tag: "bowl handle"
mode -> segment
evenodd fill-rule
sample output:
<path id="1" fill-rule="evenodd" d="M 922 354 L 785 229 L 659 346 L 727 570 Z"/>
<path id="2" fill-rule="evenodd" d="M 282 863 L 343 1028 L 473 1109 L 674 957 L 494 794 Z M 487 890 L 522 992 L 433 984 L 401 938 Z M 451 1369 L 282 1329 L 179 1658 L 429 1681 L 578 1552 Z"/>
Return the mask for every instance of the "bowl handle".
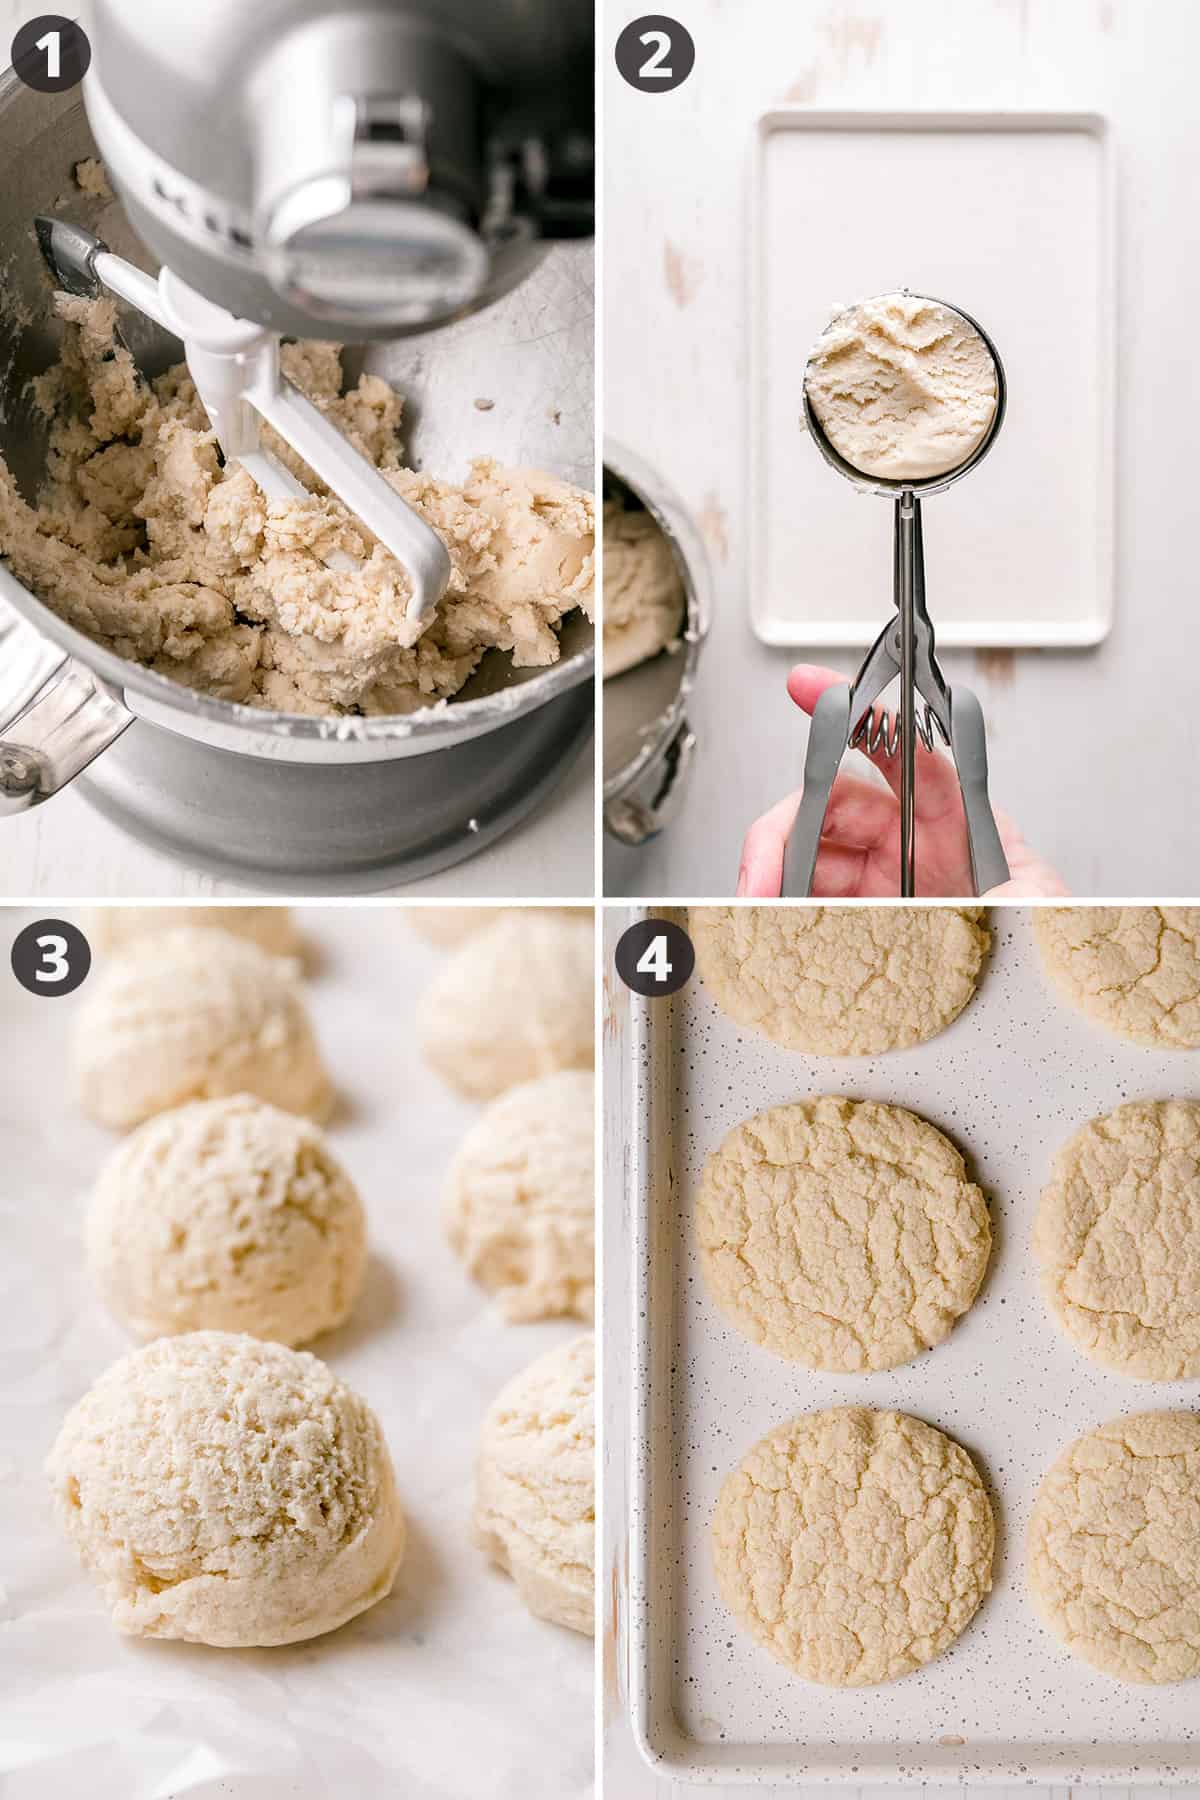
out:
<path id="1" fill-rule="evenodd" d="M 0 598 L 0 816 L 23 812 L 51 797 L 65 786 L 128 727 L 134 716 L 87 667 L 50 643 L 6 601 Z"/>
<path id="2" fill-rule="evenodd" d="M 679 807 L 696 747 L 696 737 L 684 716 L 671 738 L 631 788 L 608 800 L 603 811 L 606 829 L 622 843 L 636 848 L 656 837 L 670 822 Z"/>

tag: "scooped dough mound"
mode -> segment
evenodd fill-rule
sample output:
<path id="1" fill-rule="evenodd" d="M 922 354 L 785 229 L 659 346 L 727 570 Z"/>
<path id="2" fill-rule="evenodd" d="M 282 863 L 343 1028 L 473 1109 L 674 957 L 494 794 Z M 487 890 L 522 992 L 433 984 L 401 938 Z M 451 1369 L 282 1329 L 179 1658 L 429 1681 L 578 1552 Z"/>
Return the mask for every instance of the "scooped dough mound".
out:
<path id="1" fill-rule="evenodd" d="M 88 1115 L 113 1128 L 126 1129 L 184 1102 L 246 1092 L 292 1112 L 323 1120 L 332 1108 L 332 1090 L 314 1038 L 295 965 L 225 932 L 180 926 L 132 945 L 108 960 L 90 980 L 75 1025 L 73 1056 L 80 1102 Z"/>
<path id="2" fill-rule="evenodd" d="M 241 1332 L 291 1345 L 307 1341 L 345 1320 L 361 1290 L 366 1260 L 365 1219 L 357 1192 L 318 1126 L 246 1094 L 186 1106 L 154 1117 L 116 1147 L 101 1172 L 87 1212 L 86 1241 L 90 1270 L 111 1310 L 136 1334 L 145 1338 L 208 1329 Z"/>
<path id="3" fill-rule="evenodd" d="M 222 930 L 251 941 L 275 955 L 294 955 L 301 949 L 301 939 L 288 906 L 136 906 L 94 908 L 87 917 L 87 932 L 95 949 L 106 952 L 116 951 L 152 935 L 183 926 Z"/>
<path id="4" fill-rule="evenodd" d="M 344 395 L 340 350 L 322 342 L 283 346 L 282 369 L 444 539 L 453 565 L 449 587 L 430 620 L 414 629 L 405 615 L 411 587 L 402 567 L 272 432 L 264 442 L 311 491 L 311 497 L 268 501 L 241 464 L 223 465 L 213 433 L 183 364 L 147 384 L 115 336 L 116 304 L 57 295 L 55 305 L 67 328 L 60 362 L 35 382 L 35 402 L 53 418 L 46 479 L 33 508 L 0 461 L 0 548 L 15 576 L 65 620 L 116 654 L 219 698 L 289 713 L 405 714 L 457 694 L 489 647 L 510 651 L 515 666 L 544 666 L 559 659 L 558 624 L 574 608 L 592 609 L 594 510 L 590 496 L 546 473 L 477 460 L 460 486 L 403 468 L 397 436 L 402 401 L 380 377 L 366 374 Z M 335 551 L 356 562 L 350 573 L 326 566 Z"/>
<path id="5" fill-rule="evenodd" d="M 765 1111 L 731 1131 L 706 1163 L 695 1211 L 701 1266 L 710 1292 L 720 1308 L 747 1337 L 777 1354 L 826 1371 L 857 1372 L 895 1367 L 942 1341 L 974 1300 L 987 1265 L 992 1237 L 985 1197 L 968 1179 L 960 1153 L 930 1124 L 901 1108 L 827 1097 Z"/>
<path id="6" fill-rule="evenodd" d="M 485 1418 L 478 1464 L 474 1520 L 476 1539 L 491 1561 L 511 1575 L 528 1610 L 536 1616 L 589 1635 L 594 1631 L 595 1503 L 594 1339 L 589 1333 L 540 1357 L 503 1387 Z"/>
<path id="7" fill-rule="evenodd" d="M 752 1027 L 787 1049 L 835 1056 L 873 1054 L 908 1047 L 932 1038 L 956 1018 L 973 994 L 990 939 L 980 908 L 832 908 L 805 906 L 691 908 L 690 922 L 699 973 L 716 1004 L 740 1025 Z"/>
<path id="8" fill-rule="evenodd" d="M 1034 1508 L 1029 1537 L 1029 1572 L 1034 1601 L 1047 1624 L 1073 1654 L 1123 1682 L 1168 1683 L 1200 1675 L 1200 1415 L 1183 1411 L 1153 1411 L 1119 1418 L 1085 1435 L 1065 1451 L 1045 1477 Z"/>
<path id="9" fill-rule="evenodd" d="M 1060 995 L 1096 1023 L 1122 1037 L 1156 1048 L 1200 1048 L 1200 907 L 1102 907 L 1037 908 L 1034 915 L 1036 936 L 1046 973 Z"/>
<path id="10" fill-rule="evenodd" d="M 644 509 L 628 509 L 609 501 L 603 512 L 604 554 L 603 670 L 605 679 L 616 676 L 678 643 L 684 620 L 685 596 L 680 572 L 671 545 L 652 514 Z"/>
<path id="11" fill-rule="evenodd" d="M 314 1356 L 242 1335 L 205 1332 L 155 1340 L 111 1366 L 69 1413 L 47 1462 L 57 1516 L 109 1602 L 115 1627 L 126 1634 L 231 1647 L 282 1645 L 331 1631 L 388 1595 L 404 1552 L 405 1525 L 384 1436 L 371 1409 Z"/>
<path id="12" fill-rule="evenodd" d="M 807 1413 L 763 1438 L 723 1484 L 714 1518 L 713 1537 L 717 1580 L 725 1602 L 753 1639 L 807 1680 L 840 1687 L 868 1685 L 899 1677 L 927 1663 L 945 1649 L 970 1621 L 990 1587 L 995 1528 L 989 1501 L 972 1460 L 960 1446 L 930 1425 L 899 1412 L 846 1407 Z"/>
<path id="13" fill-rule="evenodd" d="M 427 1057 L 442 1077 L 468 1097 L 488 1100 L 514 1086 L 560 1069 L 591 1069 L 594 1061 L 594 945 L 592 911 L 580 908 L 561 916 L 522 911 L 505 915 L 464 942 L 441 966 L 423 999 L 420 1011 L 420 1038 Z"/>
<path id="14" fill-rule="evenodd" d="M 1130 1102 L 1082 1127 L 1059 1154 L 1036 1216 L 1034 1247 L 1047 1304 L 1072 1341 L 1094 1360 L 1127 1375 L 1154 1380 L 1176 1380 L 1200 1375 L 1200 1102 Z"/>
<path id="15" fill-rule="evenodd" d="M 465 1137 L 451 1165 L 447 1186 L 446 1213 L 449 1241 L 474 1279 L 497 1296 L 503 1315 L 514 1323 L 567 1315 L 590 1320 L 594 1309 L 594 1077 L 590 1071 L 564 1070 L 515 1087 L 493 1102 Z"/>
<path id="16" fill-rule="evenodd" d="M 536 913 L 578 914 L 578 908 L 560 907 L 502 907 L 494 906 L 462 907 L 433 905 L 410 908 L 406 914 L 410 925 L 424 940 L 438 948 L 454 948 L 496 921 L 504 914 Z"/>

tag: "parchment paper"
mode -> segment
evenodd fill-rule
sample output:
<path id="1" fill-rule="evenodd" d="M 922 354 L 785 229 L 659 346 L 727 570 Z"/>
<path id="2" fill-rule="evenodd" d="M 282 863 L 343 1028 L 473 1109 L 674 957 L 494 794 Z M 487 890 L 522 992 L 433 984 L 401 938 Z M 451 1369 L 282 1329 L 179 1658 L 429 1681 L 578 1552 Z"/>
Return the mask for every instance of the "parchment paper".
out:
<path id="1" fill-rule="evenodd" d="M 412 1004 L 440 958 L 413 934 L 400 907 L 298 908 L 311 948 L 309 1002 L 342 1099 L 330 1132 L 368 1207 L 373 1252 L 365 1292 L 350 1322 L 309 1346 L 375 1406 L 386 1431 L 412 1536 L 393 1596 L 336 1633 L 292 1647 L 241 1652 L 122 1638 L 111 1629 L 101 1598 L 52 1520 L 42 1463 L 67 1409 L 130 1342 L 90 1289 L 78 1240 L 83 1196 L 112 1138 L 80 1116 L 70 1092 L 65 1053 L 72 1017 L 87 990 L 52 999 L 27 995 L 9 972 L 10 941 L 33 914 L 5 907 L 0 926 L 0 1789 L 6 1800 L 333 1800 L 580 1800 L 592 1791 L 592 1641 L 527 1616 L 511 1581 L 488 1565 L 469 1538 L 474 1459 L 481 1419 L 498 1387 L 535 1355 L 583 1328 L 573 1323 L 508 1326 L 466 1277 L 442 1237 L 441 1186 L 450 1155 L 478 1109 L 458 1100 L 422 1062 L 415 1040 Z"/>

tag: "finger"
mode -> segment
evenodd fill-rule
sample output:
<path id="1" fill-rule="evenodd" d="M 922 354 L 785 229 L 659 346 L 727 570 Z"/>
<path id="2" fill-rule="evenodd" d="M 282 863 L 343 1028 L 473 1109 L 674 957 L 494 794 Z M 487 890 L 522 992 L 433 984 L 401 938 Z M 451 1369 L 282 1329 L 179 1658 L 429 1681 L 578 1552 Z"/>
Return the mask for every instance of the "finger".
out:
<path id="1" fill-rule="evenodd" d="M 822 830 L 822 839 L 858 850 L 871 850 L 885 847 L 896 835 L 899 815 L 896 797 L 890 792 L 850 774 L 842 773 L 836 779 Z"/>
<path id="2" fill-rule="evenodd" d="M 916 748 L 915 816 L 927 823 L 935 823 L 948 817 L 961 817 L 961 794 L 953 762 L 939 750 L 929 750 L 919 741 Z M 802 710 L 811 715 L 821 694 L 830 686 L 846 681 L 846 677 L 824 666 L 800 664 L 791 670 L 787 684 L 789 695 Z M 899 797 L 902 759 L 898 754 L 892 756 L 882 749 L 871 753 L 859 745 L 860 753 L 880 770 L 894 793 Z"/>
<path id="3" fill-rule="evenodd" d="M 762 898 L 777 897 L 781 891 L 784 852 L 799 802 L 799 792 L 788 795 L 752 824 L 744 839 L 736 894 Z"/>
<path id="4" fill-rule="evenodd" d="M 822 839 L 813 876 L 812 894 L 814 898 L 852 898 L 861 896 L 867 856 L 866 851 Z"/>

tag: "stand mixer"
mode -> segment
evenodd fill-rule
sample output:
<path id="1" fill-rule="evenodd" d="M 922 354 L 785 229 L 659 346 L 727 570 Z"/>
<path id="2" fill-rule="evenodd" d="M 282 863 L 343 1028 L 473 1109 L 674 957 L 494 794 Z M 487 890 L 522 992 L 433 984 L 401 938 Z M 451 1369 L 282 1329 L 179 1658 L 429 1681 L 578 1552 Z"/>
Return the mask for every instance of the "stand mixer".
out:
<path id="1" fill-rule="evenodd" d="M 54 186 L 27 213 L 58 283 L 78 293 L 115 292 L 179 339 L 227 460 L 239 459 L 270 496 L 297 491 L 293 478 L 260 445 L 259 420 L 268 422 L 408 570 L 413 635 L 444 589 L 450 566 L 440 537 L 278 372 L 279 334 L 379 345 L 449 328 L 487 307 L 513 325 L 505 297 L 523 281 L 538 289 L 547 246 L 592 235 L 592 9 L 578 0 L 529 0 L 485 7 L 479 0 L 235 0 L 151 10 L 130 0 L 96 0 L 90 30 L 94 59 L 83 89 L 90 143 L 72 123 L 73 154 L 101 156 L 128 223 L 162 268 L 157 279 L 110 249 L 103 237 L 60 217 Z M 254 820 L 266 802 L 291 840 L 266 855 L 263 880 L 290 887 L 313 871 L 327 891 L 352 890 L 445 865 L 506 829 L 550 783 L 545 757 L 561 765 L 568 699 L 573 745 L 584 727 L 582 685 L 592 673 L 588 635 L 566 622 L 562 661 L 546 671 L 480 674 L 438 719 L 274 719 L 188 691 L 83 639 L 4 575 L 14 606 L 72 657 L 16 649 L 8 627 L 0 705 L 0 808 L 13 812 L 48 798 L 113 743 L 86 783 L 92 798 L 139 835 L 225 873 L 258 876 Z M 354 803 L 371 788 L 365 766 L 436 750 L 454 802 L 415 820 L 383 768 L 350 846 L 333 761 L 359 770 Z M 153 796 L 139 767 L 137 797 L 96 794 L 135 714 L 140 741 L 147 721 L 191 744 L 157 744 Z M 195 817 L 196 748 L 241 754 L 236 802 L 207 779 L 205 817 Z M 5 358 L 11 371 L 46 366 L 44 329 L 39 321 Z M 33 121 L 19 136 L 46 138 L 44 98 L 10 90 L 1 98 Z M 497 730 L 510 742 L 469 767 L 454 747 Z M 51 687 L 70 670 L 93 704 L 52 702 Z M 122 307 L 118 326 L 141 364 L 142 324 Z M 337 827 L 321 817 L 316 782 L 327 782 Z M 503 798 L 494 787 L 501 766 L 525 791 Z M 535 753 L 533 713 L 549 708 Z M 344 843 L 336 870 L 326 841 Z M 14 469 L 21 447 L 4 443 Z"/>

